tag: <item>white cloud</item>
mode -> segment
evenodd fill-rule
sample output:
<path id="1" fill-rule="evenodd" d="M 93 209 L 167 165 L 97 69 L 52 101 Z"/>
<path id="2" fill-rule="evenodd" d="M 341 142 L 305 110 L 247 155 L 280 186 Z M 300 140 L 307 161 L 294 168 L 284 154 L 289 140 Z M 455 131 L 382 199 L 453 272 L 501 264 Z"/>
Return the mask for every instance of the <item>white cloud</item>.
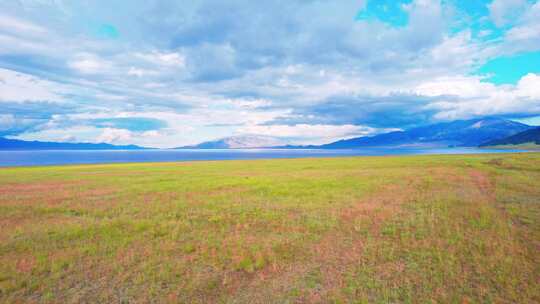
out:
<path id="1" fill-rule="evenodd" d="M 472 76 L 458 76 L 454 77 L 444 77 L 438 78 L 432 81 L 425 82 L 418 85 L 414 91 L 415 94 L 427 96 L 441 96 L 445 95 L 454 96 L 458 96 L 464 98 L 478 97 L 485 96 L 491 92 L 495 91 L 496 89 L 495 85 L 486 82 L 482 82 L 481 78 Z"/>
<path id="2" fill-rule="evenodd" d="M 123 101 L 128 99 L 128 96 L 123 95 L 119 95 L 103 93 L 99 93 L 94 95 L 96 99 L 101 100 L 119 101 Z"/>
<path id="3" fill-rule="evenodd" d="M 445 95 L 458 97 L 464 100 L 477 99 L 491 100 L 500 99 L 498 100 L 508 99 L 505 103 L 510 104 L 515 103 L 517 98 L 527 98 L 536 102 L 540 102 L 540 74 L 529 73 L 521 78 L 516 85 L 495 85 L 491 83 L 482 81 L 482 78 L 473 76 L 465 76 L 442 78 L 437 79 L 433 81 L 420 84 L 413 93 L 428 96 L 443 96 Z"/>
<path id="4" fill-rule="evenodd" d="M 334 139 L 355 136 L 362 136 L 374 133 L 376 129 L 364 126 L 350 125 L 329 125 L 317 124 L 313 125 L 305 124 L 298 124 L 294 125 L 252 125 L 239 128 L 237 133 L 246 134 L 251 134 L 291 138 L 299 138 L 313 140 L 319 139 L 323 142 L 327 141 L 329 138 Z"/>
<path id="5" fill-rule="evenodd" d="M 57 128 L 54 123 L 39 130 L 24 133 L 13 137 L 14 139 L 29 140 L 49 141 L 58 142 L 95 142 L 97 136 L 99 135 L 100 129 L 90 126 L 73 126 L 66 128 Z"/>
<path id="6" fill-rule="evenodd" d="M 55 102 L 63 101 L 65 98 L 61 95 L 65 92 L 65 88 L 62 85 L 33 76 L 6 69 L 0 69 L 0 102 L 19 102 L 32 101 Z"/>
<path id="7" fill-rule="evenodd" d="M 33 36 L 43 35 L 47 34 L 48 30 L 43 27 L 27 21 L 21 19 L 15 18 L 11 16 L 0 14 L 0 32 L 9 32 L 16 35 Z"/>
<path id="8" fill-rule="evenodd" d="M 247 109 L 254 109 L 262 107 L 267 107 L 271 105 L 272 103 L 271 101 L 266 99 L 259 98 L 257 99 L 232 99 L 226 100 L 229 102 L 235 107 Z"/>
<path id="9" fill-rule="evenodd" d="M 438 100 L 427 105 L 427 108 L 436 110 L 435 118 L 447 120 L 492 115 L 508 115 L 525 113 L 534 114 L 540 113 L 540 75 L 530 73 L 522 77 L 516 85 L 503 85 L 497 86 L 491 83 L 481 81 L 481 77 L 465 76 L 450 78 L 443 78 L 422 84 L 416 88 L 415 93 L 435 97 L 439 96 Z"/>
<path id="10" fill-rule="evenodd" d="M 445 36 L 441 42 L 441 43 L 433 47 L 429 52 L 430 60 L 425 63 L 431 63 L 430 69 L 442 68 L 447 69 L 451 68 L 451 73 L 454 74 L 462 73 L 469 70 L 476 62 L 486 57 L 485 51 L 473 39 L 470 30 L 466 30 L 451 36 Z"/>
<path id="11" fill-rule="evenodd" d="M 66 54 L 71 52 L 74 46 L 81 47 L 82 45 L 78 43 L 74 43 L 61 38 L 58 33 L 48 27 L 43 22 L 37 23 L 22 19 L 23 14 L 19 14 L 9 15 L 0 13 L 0 54 L 5 54 L 18 56 L 23 55 L 38 55 L 43 56 L 42 59 L 53 57 L 65 58 Z M 0 12 L 2 9 L 2 4 L 0 0 Z M 59 46 L 62 46 L 61 51 L 59 51 Z"/>
<path id="12" fill-rule="evenodd" d="M 144 83 L 144 88 L 151 89 L 155 89 L 162 88 L 166 86 L 164 83 L 150 82 L 145 84 Z"/>
<path id="13" fill-rule="evenodd" d="M 520 79 L 517 86 L 517 92 L 518 96 L 527 98 L 540 100 L 540 74 L 529 73 Z"/>
<path id="14" fill-rule="evenodd" d="M 527 5 L 527 0 L 494 0 L 492 3 L 488 4 L 488 7 L 492 21 L 499 27 L 503 26 L 511 22 L 517 18 L 523 11 Z"/>
<path id="15" fill-rule="evenodd" d="M 519 18 L 515 18 L 515 25 L 508 29 L 505 34 L 503 42 L 500 46 L 500 50 L 505 54 L 511 54 L 520 52 L 537 51 L 540 49 L 540 2 L 536 2 L 536 3 L 528 7 L 525 11 Z"/>
<path id="16" fill-rule="evenodd" d="M 130 142 L 132 139 L 132 134 L 129 130 L 112 128 L 104 128 L 101 134 L 97 137 L 96 141 L 98 142 L 111 143 L 121 143 Z"/>
<path id="17" fill-rule="evenodd" d="M 44 53 L 47 49 L 42 44 L 26 39 L 22 39 L 8 35 L 3 35 L 5 34 L 0 33 L 0 45 L 2 45 L 2 48 L 0 48 L 0 54 L 13 54 L 35 52 L 33 53 L 39 52 Z"/>
<path id="18" fill-rule="evenodd" d="M 277 117 L 287 115 L 288 111 L 261 111 L 249 108 L 240 109 L 233 107 L 219 110 L 211 109 L 194 109 L 186 113 L 160 112 L 147 111 L 143 112 L 111 111 L 71 114 L 58 116 L 39 132 L 35 132 L 31 134 L 25 134 L 20 138 L 44 140 L 62 140 L 61 134 L 70 134 L 79 140 L 91 142 L 105 142 L 119 144 L 135 144 L 152 147 L 162 147 L 167 148 L 199 143 L 203 141 L 212 140 L 217 138 L 230 136 L 241 126 L 263 124 L 273 120 Z M 80 122 L 96 119 L 131 118 L 129 117 L 158 119 L 166 123 L 167 127 L 159 130 L 152 130 L 144 132 L 137 132 L 115 128 L 98 128 L 89 125 L 81 126 Z M 76 126 L 65 127 L 60 122 L 80 123 Z"/>
<path id="19" fill-rule="evenodd" d="M 531 24 L 524 26 L 516 27 L 509 30 L 506 35 L 507 40 L 512 41 L 520 41 L 534 39 L 538 39 L 539 36 L 540 38 L 540 23 L 536 24 Z"/>
<path id="20" fill-rule="evenodd" d="M 145 69 L 136 68 L 134 67 L 130 67 L 127 73 L 127 74 L 131 76 L 141 77 L 153 75 L 159 74 L 157 72 Z"/>
<path id="21" fill-rule="evenodd" d="M 135 132 L 124 129 L 110 128 L 98 128 L 94 126 L 86 125 L 75 125 L 63 127 L 53 123 L 34 131 L 29 132 L 16 136 L 11 137 L 24 140 L 38 140 L 43 141 L 66 142 L 102 143 L 107 143 L 120 145 L 139 144 L 147 142 L 153 138 L 162 136 L 158 131 Z"/>
<path id="22" fill-rule="evenodd" d="M 94 54 L 86 53 L 80 53 L 75 56 L 75 58 L 69 62 L 68 61 L 68 66 L 73 69 L 81 73 L 86 74 L 93 74 L 104 73 L 112 67 L 112 63 L 102 59 L 98 56 Z"/>
<path id="23" fill-rule="evenodd" d="M 175 67 L 185 67 L 185 56 L 179 53 L 175 52 L 168 52 L 170 53 L 164 52 L 155 51 L 148 53 L 136 53 L 135 56 L 143 59 L 153 64 L 160 65 Z"/>

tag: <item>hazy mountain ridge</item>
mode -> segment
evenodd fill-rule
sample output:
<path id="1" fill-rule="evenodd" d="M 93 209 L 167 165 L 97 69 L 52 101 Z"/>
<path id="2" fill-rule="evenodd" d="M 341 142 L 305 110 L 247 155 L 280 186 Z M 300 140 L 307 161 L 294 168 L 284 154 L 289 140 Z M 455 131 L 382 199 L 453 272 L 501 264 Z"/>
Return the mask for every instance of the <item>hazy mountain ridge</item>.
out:
<path id="1" fill-rule="evenodd" d="M 248 135 L 241 136 L 233 136 L 220 139 L 212 141 L 203 142 L 199 144 L 190 146 L 179 147 L 174 149 L 235 149 L 258 148 L 264 148 L 273 147 L 285 144 L 284 141 L 277 138 L 268 136 Z"/>
<path id="2" fill-rule="evenodd" d="M 115 145 L 104 143 L 74 143 L 52 142 L 30 141 L 18 140 L 12 139 L 0 138 L 0 150 L 132 150 L 149 149 L 134 145 Z"/>

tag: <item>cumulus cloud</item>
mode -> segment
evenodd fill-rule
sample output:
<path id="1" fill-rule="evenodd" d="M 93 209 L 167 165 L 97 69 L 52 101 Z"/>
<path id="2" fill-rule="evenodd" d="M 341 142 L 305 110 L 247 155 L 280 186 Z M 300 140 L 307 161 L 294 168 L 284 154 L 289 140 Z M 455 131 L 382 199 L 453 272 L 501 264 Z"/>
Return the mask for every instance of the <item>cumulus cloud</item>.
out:
<path id="1" fill-rule="evenodd" d="M 517 86 L 517 96 L 530 99 L 535 101 L 533 102 L 540 105 L 540 75 L 538 74 L 529 73 L 520 79 Z"/>
<path id="2" fill-rule="evenodd" d="M 511 85 L 497 86 L 493 84 L 481 81 L 479 77 L 461 77 L 453 79 L 440 79 L 422 85 L 417 88 L 419 93 L 437 97 L 435 101 L 427 105 L 426 107 L 435 111 L 434 118 L 445 119 L 455 119 L 489 115 L 534 115 L 540 113 L 540 75 L 530 73 L 521 78 L 519 82 L 515 85 Z"/>

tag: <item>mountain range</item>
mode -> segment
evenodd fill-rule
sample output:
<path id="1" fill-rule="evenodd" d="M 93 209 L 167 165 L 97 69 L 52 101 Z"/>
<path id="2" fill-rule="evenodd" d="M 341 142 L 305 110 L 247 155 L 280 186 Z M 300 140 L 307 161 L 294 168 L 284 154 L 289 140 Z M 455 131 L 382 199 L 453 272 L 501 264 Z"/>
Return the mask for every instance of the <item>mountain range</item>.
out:
<path id="1" fill-rule="evenodd" d="M 497 118 L 484 118 L 480 119 L 463 120 L 434 124 L 402 131 L 396 131 L 377 135 L 352 138 L 321 145 L 312 145 L 304 146 L 286 145 L 285 141 L 276 137 L 252 135 L 234 136 L 206 142 L 191 146 L 180 147 L 175 149 L 225 149 L 256 148 L 335 149 L 350 149 L 372 147 L 393 147 L 408 146 L 431 147 L 473 147 L 500 144 L 497 140 L 504 139 L 509 142 L 515 142 L 536 137 L 539 132 L 537 128 L 518 122 Z M 134 145 L 120 146 L 103 143 L 94 144 L 90 143 L 68 143 L 28 141 L 0 138 L 0 150 L 126 150 L 147 149 Z"/>
<path id="2" fill-rule="evenodd" d="M 306 146 L 295 146 L 291 145 L 279 147 L 282 148 L 292 148 L 299 149 L 303 148 L 316 149 L 351 149 L 377 147 L 477 147 L 492 140 L 505 138 L 530 129 L 534 127 L 518 122 L 497 118 L 483 118 L 481 119 L 463 120 L 434 124 L 402 131 L 397 131 L 371 136 L 367 136 L 341 140 L 334 142 L 317 146 L 312 145 Z"/>
<path id="3" fill-rule="evenodd" d="M 114 145 L 103 143 L 74 143 L 52 142 L 30 141 L 17 140 L 13 139 L 0 138 L 0 150 L 131 150 L 148 149 L 134 145 Z"/>
<path id="4" fill-rule="evenodd" d="M 447 147 L 451 146 L 466 147 L 475 147 L 492 140 L 503 138 L 531 129 L 532 127 L 522 123 L 498 118 L 482 118 L 484 119 L 461 120 L 449 122 L 434 124 L 403 131 L 396 131 L 373 136 L 361 137 L 343 140 L 338 141 L 320 146 L 320 148 L 329 149 L 373 147 L 412 146 L 428 146 Z"/>
<path id="5" fill-rule="evenodd" d="M 482 119 L 463 120 L 434 124 L 402 131 L 396 131 L 377 135 L 352 138 L 321 145 L 308 145 L 304 146 L 294 145 L 276 145 L 278 139 L 266 136 L 245 136 L 229 137 L 192 146 L 180 148 L 205 149 L 265 148 L 302 149 L 349 149 L 371 147 L 423 146 L 428 147 L 447 147 L 451 146 L 466 147 L 477 147 L 489 141 L 507 137 L 533 128 L 523 123 L 497 118 L 480 118 Z"/>

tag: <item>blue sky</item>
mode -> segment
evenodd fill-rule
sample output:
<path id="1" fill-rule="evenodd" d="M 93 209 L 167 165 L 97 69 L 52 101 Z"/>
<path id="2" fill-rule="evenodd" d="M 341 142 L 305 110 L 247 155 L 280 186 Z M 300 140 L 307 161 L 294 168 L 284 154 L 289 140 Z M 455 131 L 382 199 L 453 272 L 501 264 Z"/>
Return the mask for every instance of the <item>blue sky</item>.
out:
<path id="1" fill-rule="evenodd" d="M 19 139 L 76 142 L 102 142 L 160 147 L 175 147 L 235 135 L 261 135 L 275 137 L 285 143 L 319 143 L 450 120 L 497 116 L 540 125 L 540 2 L 527 0 L 443 1 L 417 0 L 328 1 L 316 0 L 267 1 L 168 1 L 162 0 L 128 1 L 6 0 L 0 2 L 0 136 Z"/>

